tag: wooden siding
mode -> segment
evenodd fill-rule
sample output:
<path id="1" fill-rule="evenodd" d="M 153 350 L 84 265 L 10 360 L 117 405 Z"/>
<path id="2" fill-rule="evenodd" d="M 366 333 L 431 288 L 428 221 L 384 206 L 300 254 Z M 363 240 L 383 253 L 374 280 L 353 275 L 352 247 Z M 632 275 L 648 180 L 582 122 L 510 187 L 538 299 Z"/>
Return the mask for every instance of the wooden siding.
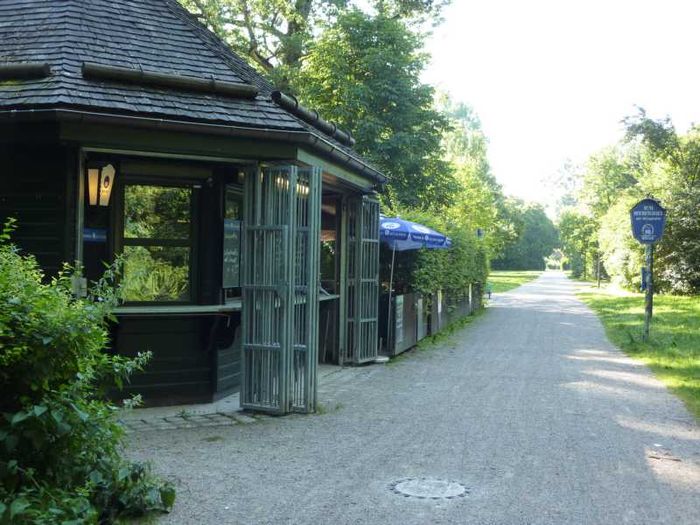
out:
<path id="1" fill-rule="evenodd" d="M 13 235 L 13 240 L 22 250 L 35 256 L 41 266 L 49 275 L 54 274 L 71 255 L 71 228 L 67 216 L 70 209 L 68 174 L 75 171 L 77 156 L 76 151 L 56 145 L 0 143 L 0 221 L 5 222 L 9 216 L 18 220 L 17 229 Z"/>
<path id="2" fill-rule="evenodd" d="M 212 359 L 208 351 L 206 337 L 210 330 L 211 318 L 204 318 L 122 318 L 113 330 L 115 350 L 122 355 L 133 356 L 140 352 L 151 351 L 153 356 L 145 371 L 134 376 L 131 382 L 123 391 L 127 394 L 140 393 L 148 406 L 195 402 L 204 402 L 212 400 Z"/>
<path id="3" fill-rule="evenodd" d="M 240 313 L 234 313 L 230 317 L 220 320 L 219 328 L 216 335 L 216 373 L 214 389 L 215 390 L 214 397 L 217 399 L 238 391 L 239 391 L 241 380 L 241 346 Z"/>

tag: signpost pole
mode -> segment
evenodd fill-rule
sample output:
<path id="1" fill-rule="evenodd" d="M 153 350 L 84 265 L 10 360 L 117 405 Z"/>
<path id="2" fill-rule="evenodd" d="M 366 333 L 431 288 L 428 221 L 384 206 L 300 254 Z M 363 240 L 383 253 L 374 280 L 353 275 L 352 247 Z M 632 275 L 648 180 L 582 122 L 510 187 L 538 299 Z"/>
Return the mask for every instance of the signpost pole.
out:
<path id="1" fill-rule="evenodd" d="M 647 269 L 646 280 L 645 303 L 645 313 L 643 337 L 644 342 L 649 340 L 650 327 L 653 311 L 653 260 L 654 248 L 653 244 L 646 244 L 646 263 Z"/>
<path id="2" fill-rule="evenodd" d="M 653 310 L 653 264 L 654 244 L 658 242 L 663 235 L 666 218 L 666 211 L 656 200 L 649 196 L 636 204 L 630 211 L 632 233 L 635 239 L 645 245 L 646 263 L 646 272 L 644 280 L 645 290 L 645 309 L 643 333 L 643 341 L 648 341 Z"/>

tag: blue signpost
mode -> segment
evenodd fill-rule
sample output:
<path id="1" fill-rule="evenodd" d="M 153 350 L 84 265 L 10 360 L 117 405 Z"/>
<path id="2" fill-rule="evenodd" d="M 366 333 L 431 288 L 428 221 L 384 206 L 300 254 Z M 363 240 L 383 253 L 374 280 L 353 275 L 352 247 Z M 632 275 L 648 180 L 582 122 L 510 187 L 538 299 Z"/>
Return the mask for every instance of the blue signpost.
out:
<path id="1" fill-rule="evenodd" d="M 643 339 L 648 341 L 651 319 L 653 312 L 653 264 L 654 244 L 660 240 L 664 231 L 666 216 L 666 211 L 654 198 L 645 198 L 635 205 L 630 211 L 631 224 L 633 237 L 646 246 L 646 268 L 642 271 L 643 281 L 642 288 L 645 292 L 645 318 Z"/>
<path id="2" fill-rule="evenodd" d="M 633 236 L 642 244 L 651 245 L 659 241 L 663 234 L 665 225 L 666 213 L 665 209 L 655 200 L 651 198 L 646 198 L 635 205 L 630 212 Z"/>

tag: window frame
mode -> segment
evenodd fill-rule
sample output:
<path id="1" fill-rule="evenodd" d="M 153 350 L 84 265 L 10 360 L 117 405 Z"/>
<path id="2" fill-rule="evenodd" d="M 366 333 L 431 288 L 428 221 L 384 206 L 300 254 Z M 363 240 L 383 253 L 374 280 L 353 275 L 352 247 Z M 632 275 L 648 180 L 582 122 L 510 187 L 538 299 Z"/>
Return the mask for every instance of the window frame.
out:
<path id="1" fill-rule="evenodd" d="M 189 247 L 189 270 L 188 274 L 189 288 L 189 299 L 182 301 L 131 301 L 127 300 L 123 301 L 123 306 L 184 306 L 198 304 L 199 290 L 199 235 L 200 191 L 202 182 L 195 179 L 174 179 L 155 176 L 143 176 L 126 174 L 117 179 L 116 196 L 118 201 L 113 208 L 115 216 L 113 222 L 115 230 L 113 237 L 114 241 L 113 253 L 121 256 L 124 252 L 124 246 L 142 246 Z M 169 239 L 125 238 L 124 234 L 125 222 L 125 194 L 127 186 L 153 186 L 169 188 L 185 188 L 191 190 L 190 207 L 189 242 Z"/>
<path id="2" fill-rule="evenodd" d="M 224 286 L 223 277 L 224 264 L 223 251 L 221 263 L 222 265 L 221 271 L 222 277 L 221 286 L 223 299 L 224 303 L 240 300 L 242 296 L 243 277 L 242 264 L 243 236 L 244 216 L 245 218 L 244 208 L 245 204 L 244 193 L 244 185 L 237 181 L 231 180 L 227 180 L 223 181 L 222 196 L 222 235 L 221 242 L 223 250 L 225 233 L 223 230 L 226 216 L 227 195 L 230 187 L 233 189 L 232 193 L 235 193 L 240 199 L 239 219 L 236 219 L 240 222 L 239 243 L 239 261 L 238 265 L 239 269 L 239 286 L 235 287 L 228 287 Z"/>

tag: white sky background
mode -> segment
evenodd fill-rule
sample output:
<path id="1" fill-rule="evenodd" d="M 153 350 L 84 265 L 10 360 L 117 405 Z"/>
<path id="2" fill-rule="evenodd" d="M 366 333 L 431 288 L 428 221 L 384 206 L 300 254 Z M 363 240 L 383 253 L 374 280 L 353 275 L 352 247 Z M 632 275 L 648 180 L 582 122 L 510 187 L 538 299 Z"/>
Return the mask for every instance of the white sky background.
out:
<path id="1" fill-rule="evenodd" d="M 508 194 L 543 203 L 551 200 L 550 190 L 541 181 L 557 172 L 567 158 L 582 163 L 591 153 L 622 138 L 621 118 L 635 113 L 634 104 L 644 107 L 653 118 L 670 116 L 679 132 L 685 132 L 691 123 L 700 120 L 700 47 L 698 37 L 700 3 L 696 0 L 455 0 L 445 11 L 443 24 L 435 29 L 427 44 L 433 59 L 423 80 L 475 108 L 490 142 L 489 157 L 493 172 Z"/>

